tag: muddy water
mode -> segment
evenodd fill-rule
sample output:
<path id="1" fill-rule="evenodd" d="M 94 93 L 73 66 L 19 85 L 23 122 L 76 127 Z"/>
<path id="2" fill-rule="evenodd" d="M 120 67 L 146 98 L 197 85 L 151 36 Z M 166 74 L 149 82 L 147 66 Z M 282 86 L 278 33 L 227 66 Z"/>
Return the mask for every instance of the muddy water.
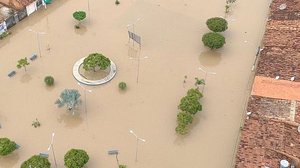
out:
<path id="1" fill-rule="evenodd" d="M 16 141 L 22 147 L 14 155 L 0 159 L 0 168 L 15 168 L 32 155 L 47 150 L 52 132 L 56 132 L 54 148 L 59 168 L 63 167 L 63 156 L 69 148 L 83 148 L 90 154 L 89 168 L 111 168 L 116 167 L 115 157 L 107 155 L 107 150 L 115 148 L 120 150 L 119 161 L 131 168 L 180 168 L 184 167 L 197 168 L 201 167 L 220 168 L 230 167 L 232 159 L 245 99 L 248 90 L 247 85 L 256 50 L 263 33 L 269 2 L 260 0 L 237 2 L 228 18 L 229 22 L 229 30 L 224 33 L 227 43 L 224 48 L 213 52 L 202 46 L 201 36 L 208 31 L 205 25 L 206 19 L 213 16 L 224 16 L 224 1 L 220 0 L 205 1 L 193 0 L 175 0 L 171 1 L 151 0 L 124 0 L 116 7 L 112 1 L 93 0 L 85 1 L 74 0 L 70 1 L 57 0 L 45 10 L 40 11 L 21 22 L 11 30 L 13 34 L 0 43 L 0 99 L 0 122 L 2 126 L 0 137 L 8 137 Z M 118 68 L 117 76 L 110 83 L 97 87 L 86 87 L 93 92 L 86 92 L 86 103 L 84 99 L 84 91 L 72 77 L 72 66 L 80 58 L 94 52 L 101 52 L 115 62 Z M 190 134 L 183 138 L 175 134 L 177 107 L 180 99 L 193 84 L 195 77 L 204 77 L 203 73 L 197 69 L 204 66 L 209 71 L 216 72 L 216 75 L 208 75 L 204 93 L 205 97 L 202 101 L 204 109 L 196 118 L 191 128 Z M 59 109 L 53 104 L 65 87 L 79 89 L 82 95 L 83 103 L 77 114 L 73 116 L 63 108 Z M 10 79 L 6 76 L 9 71 L 14 69 L 18 59 L 38 52 L 35 33 L 28 32 L 28 28 L 48 33 L 40 36 L 43 55 L 29 65 L 26 73 L 23 69 L 17 70 L 16 76 Z M 135 32 L 142 36 L 142 49 L 140 52 L 136 44 L 134 48 L 128 42 L 126 25 L 134 22 L 140 18 L 134 27 Z M 71 15 L 74 10 L 86 10 L 90 2 L 90 16 L 82 25 L 82 30 L 74 30 L 75 22 Z M 138 162 L 135 162 L 135 137 L 128 132 L 132 129 L 147 142 L 139 144 Z M 42 79 L 47 75 L 52 75 L 56 79 L 54 88 L 46 88 Z M 121 81 L 125 81 L 129 87 L 126 92 L 120 92 L 117 85 Z M 30 125 L 36 118 L 42 123 L 41 128 L 34 128 Z M 183 83 L 185 74 L 187 83 Z M 51 154 L 50 161 L 54 164 Z"/>

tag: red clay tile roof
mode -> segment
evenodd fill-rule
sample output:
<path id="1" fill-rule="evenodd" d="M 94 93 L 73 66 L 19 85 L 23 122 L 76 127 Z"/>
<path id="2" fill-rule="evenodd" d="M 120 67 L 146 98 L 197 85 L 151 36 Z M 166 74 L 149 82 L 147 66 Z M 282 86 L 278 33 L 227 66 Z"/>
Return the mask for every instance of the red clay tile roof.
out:
<path id="1" fill-rule="evenodd" d="M 279 167 L 279 161 L 285 159 L 300 168 L 300 133 L 297 131 L 300 124 L 300 101 L 286 100 L 282 99 L 257 96 L 251 95 L 247 107 L 247 112 L 251 112 L 250 118 L 244 120 L 244 125 L 241 132 L 240 141 L 237 152 L 235 166 L 237 168 L 261 168 L 268 167 L 272 168 Z M 291 76 L 295 76 L 295 82 L 300 82 L 300 0 L 273 0 L 270 6 L 270 11 L 269 20 L 266 26 L 266 31 L 263 41 L 264 49 L 261 53 L 256 71 L 256 76 L 261 76 L 274 78 L 279 75 L 282 80 L 290 80 Z M 287 5 L 287 9 L 281 10 L 277 7 L 284 3 Z"/>
<path id="2" fill-rule="evenodd" d="M 36 0 L 0 0 L 0 4 L 4 5 L 8 7 L 16 10 L 20 10 L 24 8 L 28 5 L 35 1 Z"/>

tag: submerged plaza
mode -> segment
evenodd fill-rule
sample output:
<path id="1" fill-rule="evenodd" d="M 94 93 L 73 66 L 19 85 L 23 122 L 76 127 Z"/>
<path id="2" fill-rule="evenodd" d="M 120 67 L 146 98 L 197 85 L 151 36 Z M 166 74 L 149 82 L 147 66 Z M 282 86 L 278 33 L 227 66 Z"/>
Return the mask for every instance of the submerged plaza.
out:
<path id="1" fill-rule="evenodd" d="M 299 63 L 299 34 L 300 2 L 296 0 L 255 0 L 251 1 L 231 0 L 175 0 L 171 1 L 155 0 L 51 0 L 0 0 L 0 99 L 0 168 L 64 168 L 115 168 L 203 168 L 270 168 L 282 166 L 286 168 L 298 167 L 300 161 L 299 134 Z"/>

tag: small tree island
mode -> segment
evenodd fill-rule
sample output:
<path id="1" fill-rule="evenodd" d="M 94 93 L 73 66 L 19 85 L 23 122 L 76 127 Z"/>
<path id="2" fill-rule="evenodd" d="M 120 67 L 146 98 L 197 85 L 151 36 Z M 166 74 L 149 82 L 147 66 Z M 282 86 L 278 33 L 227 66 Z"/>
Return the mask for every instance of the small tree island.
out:
<path id="1" fill-rule="evenodd" d="M 91 70 L 95 72 L 99 70 L 106 70 L 111 64 L 111 63 L 110 59 L 106 57 L 102 54 L 98 53 L 93 53 L 84 59 L 83 64 L 83 69 L 87 71 L 91 71 Z"/>

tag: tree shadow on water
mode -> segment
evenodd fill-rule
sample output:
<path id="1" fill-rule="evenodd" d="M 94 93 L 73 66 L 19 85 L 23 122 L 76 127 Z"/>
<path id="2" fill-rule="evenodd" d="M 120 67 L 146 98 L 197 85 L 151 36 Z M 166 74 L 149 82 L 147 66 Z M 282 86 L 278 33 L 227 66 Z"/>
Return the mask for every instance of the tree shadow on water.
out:
<path id="1" fill-rule="evenodd" d="M 208 67 L 215 66 L 219 64 L 221 60 L 221 53 L 218 52 L 213 50 L 208 50 L 210 51 L 205 51 L 200 54 L 199 59 L 199 60 L 201 64 L 202 65 L 206 67 Z"/>
<path id="2" fill-rule="evenodd" d="M 18 150 L 14 151 L 13 153 L 6 156 L 4 156 L 0 157 L 0 164 L 1 162 L 0 166 L 3 166 L 3 168 L 12 168 L 16 167 L 16 163 L 17 163 L 20 157 L 19 158 Z"/>
<path id="3" fill-rule="evenodd" d="M 77 127 L 82 124 L 83 120 L 83 119 L 78 112 L 75 112 L 73 115 L 72 112 L 64 112 L 66 113 L 62 113 L 57 120 L 60 123 L 64 123 L 64 126 L 67 128 L 73 128 Z"/>

